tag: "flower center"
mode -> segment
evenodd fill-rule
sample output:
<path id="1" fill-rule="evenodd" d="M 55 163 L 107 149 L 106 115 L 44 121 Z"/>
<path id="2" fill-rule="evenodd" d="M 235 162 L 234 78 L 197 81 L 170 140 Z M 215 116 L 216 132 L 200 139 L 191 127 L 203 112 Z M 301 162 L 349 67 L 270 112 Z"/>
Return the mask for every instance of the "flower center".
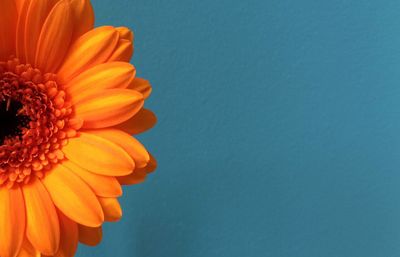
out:
<path id="1" fill-rule="evenodd" d="M 0 145 L 2 145 L 5 139 L 8 138 L 18 136 L 19 138 L 22 134 L 22 129 L 27 127 L 29 123 L 30 119 L 29 117 L 20 113 L 22 109 L 22 105 L 20 102 L 9 99 L 6 101 L 0 101 L 0 123 L 2 124 L 0 127 Z"/>
<path id="2" fill-rule="evenodd" d="M 55 165 L 64 159 L 64 155 L 61 150 L 68 142 L 68 138 L 76 135 L 77 126 L 72 124 L 78 124 L 72 117 L 72 108 L 62 87 L 57 83 L 55 74 L 44 74 L 28 65 L 20 64 L 18 59 L 11 59 L 6 62 L 0 62 L 0 186 L 12 187 L 16 183 L 28 183 L 33 175 L 40 178 Z"/>

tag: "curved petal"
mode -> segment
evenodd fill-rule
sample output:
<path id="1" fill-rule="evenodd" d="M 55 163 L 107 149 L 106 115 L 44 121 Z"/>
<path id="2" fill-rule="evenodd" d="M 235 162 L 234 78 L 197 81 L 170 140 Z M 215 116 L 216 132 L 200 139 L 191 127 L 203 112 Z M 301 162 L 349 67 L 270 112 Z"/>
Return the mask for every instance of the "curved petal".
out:
<path id="1" fill-rule="evenodd" d="M 92 94 L 86 97 L 86 98 L 75 105 L 75 110 L 76 116 L 84 120 L 83 128 L 103 128 L 113 126 L 123 122 L 129 119 L 137 113 L 142 107 L 144 103 L 142 95 L 134 90 L 122 89 L 107 89 Z"/>
<path id="2" fill-rule="evenodd" d="M 120 130 L 114 129 L 103 129 L 97 130 L 86 131 L 92 134 L 99 136 L 112 142 L 118 145 L 124 149 L 131 157 L 135 162 L 136 168 L 142 168 L 146 166 L 150 159 L 149 154 L 145 148 L 140 142 L 130 135 Z"/>
<path id="3" fill-rule="evenodd" d="M 21 8 L 22 10 L 24 3 L 28 0 L 15 0 L 17 10 L 18 14 L 21 13 Z"/>
<path id="4" fill-rule="evenodd" d="M 124 131 L 129 134 L 139 134 L 144 132 L 152 128 L 157 122 L 157 118 L 153 112 L 149 110 L 145 109 L 141 109 L 137 114 L 130 119 L 126 121 L 123 123 L 117 125 L 116 128 L 117 128 Z"/>
<path id="5" fill-rule="evenodd" d="M 36 56 L 35 66 L 46 72 L 55 72 L 62 62 L 63 61 L 70 44 L 73 30 L 73 15 L 71 12 L 70 0 L 60 0 L 51 11 L 44 24 L 38 41 Z"/>
<path id="6" fill-rule="evenodd" d="M 41 256 L 40 252 L 35 249 L 27 239 L 25 239 L 23 243 L 19 253 L 18 253 L 17 257 L 41 257 Z"/>
<path id="7" fill-rule="evenodd" d="M 82 72 L 94 66 L 105 62 L 110 56 L 118 43 L 119 35 L 115 28 L 108 26 L 104 26 L 92 30 L 79 37 L 72 45 L 62 66 L 58 72 L 58 76 L 62 84 L 64 84 Z"/>
<path id="8" fill-rule="evenodd" d="M 73 104 L 84 98 L 89 94 L 93 94 L 93 91 L 96 91 L 104 89 L 121 88 L 125 88 L 133 82 L 136 72 L 134 66 L 128 63 L 122 62 L 112 62 L 98 65 L 82 73 L 71 81 L 65 86 L 68 92 L 72 97 Z"/>
<path id="9" fill-rule="evenodd" d="M 72 37 L 72 42 L 73 42 L 79 37 L 89 31 L 93 29 L 95 20 L 93 8 L 91 4 L 90 0 L 72 0 L 71 3 L 71 7 L 73 12 L 74 18 L 74 29 Z"/>
<path id="10" fill-rule="evenodd" d="M 93 191 L 76 175 L 61 165 L 58 165 L 44 177 L 43 182 L 55 204 L 66 216 L 78 223 L 94 227 L 100 226 L 104 220 L 104 215 L 100 205 Z"/>
<path id="11" fill-rule="evenodd" d="M 42 253 L 48 255 L 53 255 L 58 250 L 60 239 L 60 230 L 58 216 L 53 203 L 46 189 L 40 181 L 41 180 L 37 180 L 32 183 L 23 186 L 22 188 L 25 200 L 27 217 L 26 224 L 27 222 L 26 231 L 27 237 L 34 247 Z"/>
<path id="12" fill-rule="evenodd" d="M 26 219 L 25 212 L 24 200 L 23 195 L 20 188 L 16 187 L 12 189 L 2 187 L 0 190 L 0 240 L 0 256 L 5 257 L 16 257 L 22 245 L 24 239 Z"/>
<path id="13" fill-rule="evenodd" d="M 78 137 L 69 139 L 69 144 L 63 147 L 63 151 L 68 159 L 85 169 L 101 175 L 116 176 L 123 176 L 131 173 L 135 167 L 135 165 L 133 161 L 126 151 L 116 144 L 97 136 L 81 132 Z"/>
<path id="14" fill-rule="evenodd" d="M 12 55 L 16 53 L 15 44 L 16 33 L 17 13 L 17 9 L 14 0 L 0 0 L 0 8 L 1 12 L 0 19 L 0 60 L 5 61 Z"/>
<path id="15" fill-rule="evenodd" d="M 75 222 L 71 220 L 59 211 L 59 215 L 61 234 L 61 238 L 59 250 L 57 252 L 54 256 L 55 257 L 72 257 L 75 255 L 78 245 L 78 226 Z"/>
<path id="16" fill-rule="evenodd" d="M 120 220 L 122 216 L 122 210 L 120 205 L 117 199 L 115 198 L 108 198 L 98 197 L 100 203 L 102 207 L 105 217 L 105 221 L 112 222 L 114 222 Z"/>
<path id="17" fill-rule="evenodd" d="M 18 57 L 24 60 L 28 63 L 34 63 L 36 54 L 37 46 L 42 29 L 44 23 L 50 12 L 58 0 L 26 0 L 26 1 L 21 10 L 22 12 L 19 18 L 17 36 L 17 43 Z"/>
<path id="18" fill-rule="evenodd" d="M 156 169 L 158 165 L 157 161 L 152 154 L 149 153 L 150 157 L 150 160 L 147 165 L 144 169 L 145 169 L 147 173 L 152 173 Z"/>
<path id="19" fill-rule="evenodd" d="M 117 27 L 116 29 L 118 32 L 120 36 L 120 40 L 121 39 L 127 40 L 133 43 L 134 38 L 134 34 L 133 33 L 129 28 L 125 27 Z"/>
<path id="20" fill-rule="evenodd" d="M 133 45 L 133 41 L 134 37 L 133 32 L 129 29 L 125 27 L 119 27 L 115 29 L 118 31 L 120 37 L 117 45 L 113 52 L 108 60 L 108 62 L 121 61 L 125 62 L 129 62 L 133 54 L 134 49 Z"/>
<path id="21" fill-rule="evenodd" d="M 130 185 L 142 183 L 146 178 L 147 174 L 148 173 L 144 170 L 146 169 L 136 169 L 130 174 L 125 176 L 117 177 L 117 179 L 121 185 Z"/>
<path id="22" fill-rule="evenodd" d="M 84 225 L 78 225 L 79 237 L 79 241 L 84 244 L 90 246 L 95 246 L 99 244 L 101 242 L 102 238 L 102 227 L 95 227 L 95 228 L 83 226 Z"/>
<path id="23" fill-rule="evenodd" d="M 140 78 L 135 78 L 128 88 L 131 89 L 132 89 L 141 93 L 146 100 L 150 95 L 152 91 L 152 89 L 151 85 L 148 80 L 147 80 Z"/>
<path id="24" fill-rule="evenodd" d="M 125 39 L 121 39 L 118 43 L 116 48 L 111 55 L 108 60 L 108 62 L 112 62 L 119 61 L 128 62 L 131 60 L 133 53 L 134 50 L 133 45 L 131 41 Z"/>
<path id="25" fill-rule="evenodd" d="M 24 40 L 25 36 L 25 31 L 27 15 L 28 10 L 31 0 L 20 0 L 16 2 L 19 15 L 18 16 L 16 28 L 16 51 L 17 59 L 18 57 L 21 62 L 26 62 L 25 49 L 25 44 Z"/>
<path id="26" fill-rule="evenodd" d="M 117 177 L 117 179 L 121 185 L 130 185 L 142 183 L 146 178 L 147 175 L 155 170 L 157 166 L 157 162 L 155 158 L 149 153 L 150 157 L 150 161 L 148 163 L 145 168 L 136 169 L 130 174 L 126 176 L 123 176 Z"/>
<path id="27" fill-rule="evenodd" d="M 120 185 L 115 177 L 99 175 L 91 172 L 75 164 L 71 161 L 66 161 L 61 164 L 69 170 L 77 175 L 89 185 L 93 191 L 97 196 L 106 197 L 118 197 L 122 195 L 122 190 Z"/>

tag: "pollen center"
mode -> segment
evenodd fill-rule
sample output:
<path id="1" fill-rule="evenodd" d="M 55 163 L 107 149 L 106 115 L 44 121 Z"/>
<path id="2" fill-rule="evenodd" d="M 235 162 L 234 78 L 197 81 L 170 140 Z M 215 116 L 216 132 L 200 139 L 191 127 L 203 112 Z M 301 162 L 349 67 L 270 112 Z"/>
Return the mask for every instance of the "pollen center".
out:
<path id="1" fill-rule="evenodd" d="M 30 119 L 27 115 L 21 115 L 22 105 L 20 102 L 9 99 L 6 101 L 1 101 L 0 104 L 0 145 L 3 144 L 4 140 L 7 138 L 18 136 L 19 138 L 22 134 L 22 129 L 27 127 L 29 123 Z"/>
<path id="2" fill-rule="evenodd" d="M 68 138 L 76 135 L 76 131 L 68 125 L 74 122 L 71 118 L 72 110 L 71 104 L 68 100 L 63 87 L 59 85 L 55 74 L 43 74 L 38 70 L 26 64 L 20 64 L 18 59 L 11 59 L 6 62 L 0 62 L 0 186 L 12 187 L 16 183 L 28 183 L 33 176 L 41 178 L 55 165 L 65 159 L 61 148 L 68 143 Z"/>

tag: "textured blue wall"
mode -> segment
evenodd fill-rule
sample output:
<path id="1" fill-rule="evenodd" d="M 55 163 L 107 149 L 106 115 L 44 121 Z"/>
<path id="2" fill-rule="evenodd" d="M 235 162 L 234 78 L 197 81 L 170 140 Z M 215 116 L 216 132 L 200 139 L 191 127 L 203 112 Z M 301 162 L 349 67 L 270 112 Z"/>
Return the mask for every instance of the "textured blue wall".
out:
<path id="1" fill-rule="evenodd" d="M 200 1 L 178 0 L 93 0 L 98 24 L 128 25 L 136 32 L 136 51 L 133 63 L 138 67 L 138 75 L 150 79 L 155 91 L 146 106 L 156 112 L 159 118 L 158 127 L 140 137 L 159 160 L 159 169 L 144 184 L 126 189 L 122 201 L 124 216 L 120 223 L 106 225 L 103 243 L 97 248 L 80 247 L 78 256 L 125 257 L 262 257 L 355 257 L 400 256 L 400 2 L 396 0 L 367 1 L 277 0 L 204 0 Z"/>

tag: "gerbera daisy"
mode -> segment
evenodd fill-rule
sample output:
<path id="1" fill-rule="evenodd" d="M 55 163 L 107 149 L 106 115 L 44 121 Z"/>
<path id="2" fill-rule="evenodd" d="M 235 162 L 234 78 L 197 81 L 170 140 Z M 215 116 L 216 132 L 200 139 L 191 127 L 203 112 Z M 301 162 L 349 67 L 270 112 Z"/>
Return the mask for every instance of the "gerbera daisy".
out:
<path id="1" fill-rule="evenodd" d="M 121 185 L 138 183 L 144 180 L 147 174 L 155 169 L 156 163 L 140 142 L 132 136 L 151 128 L 155 123 L 155 115 L 142 107 L 151 90 L 150 84 L 146 80 L 135 77 L 135 68 L 129 63 L 133 50 L 133 33 L 125 27 L 116 28 L 109 26 L 94 28 L 94 14 L 89 0 L 0 0 L 0 219 L 0 257 L 53 256 L 69 257 L 74 255 L 79 241 L 89 245 L 96 245 L 101 239 L 101 227 L 104 221 L 117 221 L 121 216 L 121 209 L 117 199 L 122 194 Z"/>

